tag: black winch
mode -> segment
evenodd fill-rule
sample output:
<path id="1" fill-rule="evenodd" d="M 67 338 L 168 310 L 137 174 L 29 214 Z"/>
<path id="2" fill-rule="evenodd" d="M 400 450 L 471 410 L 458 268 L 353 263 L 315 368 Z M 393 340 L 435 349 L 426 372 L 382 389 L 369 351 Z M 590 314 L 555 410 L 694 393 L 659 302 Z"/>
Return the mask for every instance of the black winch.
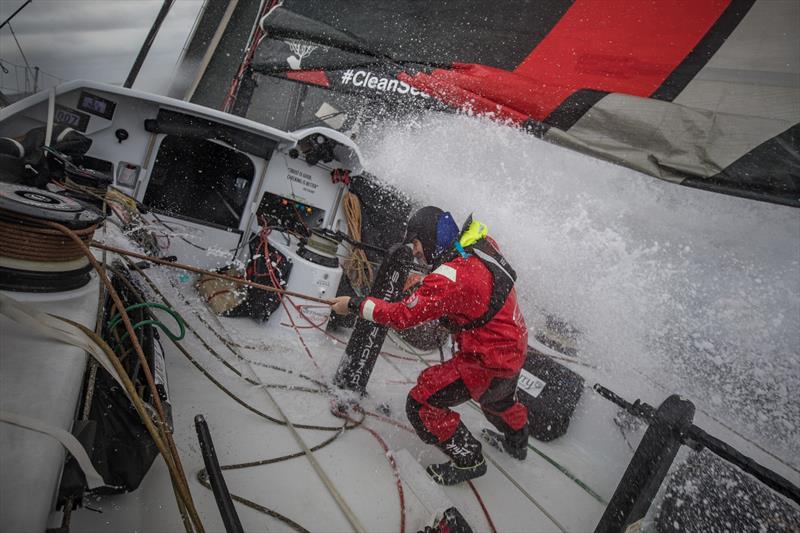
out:
<path id="1" fill-rule="evenodd" d="M 27 292 L 57 292 L 78 288 L 89 282 L 91 266 L 81 247 L 57 229 L 50 227 L 48 223 L 57 223 L 73 231 L 85 242 L 91 241 L 93 233 L 104 217 L 99 211 L 76 200 L 45 190 L 9 183 L 0 183 L 0 289 Z"/>

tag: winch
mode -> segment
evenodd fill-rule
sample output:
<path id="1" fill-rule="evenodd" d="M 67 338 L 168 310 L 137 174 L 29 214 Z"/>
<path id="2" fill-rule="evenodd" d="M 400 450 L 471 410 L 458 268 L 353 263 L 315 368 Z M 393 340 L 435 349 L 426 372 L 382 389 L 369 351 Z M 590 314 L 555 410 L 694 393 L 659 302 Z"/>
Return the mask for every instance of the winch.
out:
<path id="1" fill-rule="evenodd" d="M 312 262 L 323 266 L 335 268 L 339 267 L 339 261 L 337 255 L 338 247 L 342 239 L 336 239 L 329 232 L 325 232 L 314 228 L 305 243 L 301 243 L 297 252 L 299 256 Z"/>
<path id="2" fill-rule="evenodd" d="M 0 289 L 27 292 L 55 292 L 75 289 L 88 283 L 91 267 L 81 248 L 63 233 L 46 225 L 47 221 L 60 224 L 74 231 L 85 243 L 91 241 L 93 233 L 104 217 L 99 211 L 76 200 L 45 190 L 14 184 L 0 182 Z"/>

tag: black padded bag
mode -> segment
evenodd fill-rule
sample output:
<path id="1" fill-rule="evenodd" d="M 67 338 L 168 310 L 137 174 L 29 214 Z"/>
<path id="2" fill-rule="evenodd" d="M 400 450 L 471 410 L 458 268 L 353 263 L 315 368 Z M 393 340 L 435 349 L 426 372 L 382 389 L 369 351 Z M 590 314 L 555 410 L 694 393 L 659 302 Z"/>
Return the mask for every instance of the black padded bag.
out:
<path id="1" fill-rule="evenodd" d="M 520 374 L 517 391 L 519 401 L 528 407 L 530 435 L 542 441 L 550 441 L 566 433 L 573 413 L 582 393 L 584 380 L 581 376 L 552 359 L 529 346 L 523 369 Z"/>

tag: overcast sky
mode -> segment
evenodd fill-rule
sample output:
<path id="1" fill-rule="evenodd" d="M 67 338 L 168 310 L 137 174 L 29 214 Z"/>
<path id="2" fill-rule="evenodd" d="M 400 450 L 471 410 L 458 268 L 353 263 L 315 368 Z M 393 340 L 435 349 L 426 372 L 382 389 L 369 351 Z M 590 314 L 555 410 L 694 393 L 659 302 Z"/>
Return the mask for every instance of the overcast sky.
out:
<path id="1" fill-rule="evenodd" d="M 149 30 L 163 4 L 163 0 L 34 0 L 11 21 L 11 26 L 31 67 L 37 66 L 44 72 L 64 80 L 85 79 L 120 84 L 124 81 Z M 176 0 L 164 22 L 134 86 L 138 89 L 165 93 L 182 49 L 205 0 Z M 12 93 L 24 88 L 23 70 L 12 65 L 24 66 L 25 62 L 7 24 L 0 31 L 0 62 L 9 72 L 0 71 L 0 84 L 4 93 Z M 26 0 L 0 0 L 0 23 L 12 14 Z M 53 79 L 43 74 L 40 78 L 40 88 L 57 83 Z"/>

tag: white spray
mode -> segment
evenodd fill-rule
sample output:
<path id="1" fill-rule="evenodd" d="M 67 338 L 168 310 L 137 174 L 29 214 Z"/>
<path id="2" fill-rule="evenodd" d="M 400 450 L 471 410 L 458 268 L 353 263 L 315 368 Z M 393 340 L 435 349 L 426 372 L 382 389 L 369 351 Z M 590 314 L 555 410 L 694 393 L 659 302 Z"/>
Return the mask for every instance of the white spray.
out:
<path id="1" fill-rule="evenodd" d="M 563 318 L 580 330 L 580 357 L 610 369 L 632 366 L 657 377 L 668 389 L 691 397 L 696 403 L 753 437 L 770 435 L 769 447 L 791 462 L 800 464 L 800 402 L 795 395 L 800 385 L 800 210 L 682 187 L 552 145 L 485 118 L 456 115 L 429 115 L 414 123 L 383 125 L 360 138 L 369 171 L 425 203 L 435 204 L 451 211 L 459 224 L 471 212 L 486 224 L 519 274 L 518 290 L 528 324 L 534 328 L 548 312 Z"/>

